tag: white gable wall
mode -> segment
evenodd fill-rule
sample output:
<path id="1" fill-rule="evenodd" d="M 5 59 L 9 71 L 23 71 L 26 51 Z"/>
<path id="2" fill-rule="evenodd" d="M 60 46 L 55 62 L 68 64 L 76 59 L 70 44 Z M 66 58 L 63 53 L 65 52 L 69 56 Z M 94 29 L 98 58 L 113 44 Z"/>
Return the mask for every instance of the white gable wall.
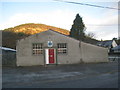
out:
<path id="1" fill-rule="evenodd" d="M 40 55 L 32 55 L 32 43 L 43 43 L 44 47 L 45 48 L 43 49 L 48 48 L 47 43 L 47 41 L 53 41 L 53 47 L 51 48 L 57 48 L 57 43 L 67 43 L 68 53 L 66 54 L 58 54 L 57 57 L 58 64 L 65 64 L 80 63 L 80 56 L 82 56 L 78 53 L 80 53 L 79 45 L 79 41 L 66 36 L 52 31 L 50 30 L 48 31 L 47 31 L 37 34 L 30 36 L 25 39 L 23 39 L 19 41 L 18 40 L 17 47 L 17 65 L 20 66 L 24 66 L 39 65 L 44 65 L 45 63 L 45 56 L 44 54 Z"/>
<path id="2" fill-rule="evenodd" d="M 106 62 L 108 60 L 107 57 L 107 50 L 101 47 L 100 47 L 85 43 L 82 42 L 81 44 L 81 48 L 79 45 L 80 44 L 79 41 L 69 37 L 55 32 L 51 30 L 47 30 L 49 31 L 42 32 L 28 37 L 19 41 L 18 41 L 17 45 L 16 49 L 17 47 L 17 66 L 24 66 L 41 65 L 45 65 L 45 53 L 41 55 L 32 55 L 32 44 L 35 43 L 43 43 L 43 49 L 48 48 L 47 43 L 48 41 L 52 41 L 53 43 L 53 47 L 51 47 L 57 49 L 57 43 L 67 43 L 68 53 L 66 54 L 57 54 L 57 64 L 70 64 L 81 63 L 81 58 L 83 62 Z M 81 49 L 82 47 L 82 51 Z"/>

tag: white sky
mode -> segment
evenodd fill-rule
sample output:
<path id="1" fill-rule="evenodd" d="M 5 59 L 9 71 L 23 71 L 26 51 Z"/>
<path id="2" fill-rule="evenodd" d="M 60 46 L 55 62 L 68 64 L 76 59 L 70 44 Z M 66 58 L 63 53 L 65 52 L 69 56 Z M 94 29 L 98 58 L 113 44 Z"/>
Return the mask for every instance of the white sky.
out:
<path id="1" fill-rule="evenodd" d="M 66 3 L 62 2 L 58 2 L 53 0 L 34 0 L 34 2 L 29 0 L 28 0 L 25 2 L 19 1 L 21 2 L 15 2 L 15 0 L 10 0 L 10 2 L 7 1 L 9 0 L 1 0 L 0 3 L 0 13 L 2 13 L 0 16 L 0 29 L 2 30 L 6 28 L 13 27 L 21 24 L 28 23 L 40 23 L 49 25 L 62 28 L 65 29 L 70 30 L 74 20 L 77 13 L 79 13 L 82 18 L 85 25 L 87 27 L 86 32 L 91 32 L 95 33 L 97 39 L 101 40 L 101 39 L 105 40 L 109 40 L 115 37 L 118 37 L 118 12 L 117 10 L 107 9 L 97 8 L 88 6 L 84 6 L 80 5 Z M 86 0 L 86 2 L 85 2 L 82 0 L 72 0 L 73 3 L 73 1 L 98 5 L 111 7 L 118 8 L 118 4 L 117 1 L 119 0 L 112 0 L 112 2 L 110 2 L 111 0 L 109 2 L 104 0 L 103 2 L 99 2 L 96 0 L 94 0 L 94 2 L 90 0 Z M 66 0 L 69 1 L 71 0 Z"/>

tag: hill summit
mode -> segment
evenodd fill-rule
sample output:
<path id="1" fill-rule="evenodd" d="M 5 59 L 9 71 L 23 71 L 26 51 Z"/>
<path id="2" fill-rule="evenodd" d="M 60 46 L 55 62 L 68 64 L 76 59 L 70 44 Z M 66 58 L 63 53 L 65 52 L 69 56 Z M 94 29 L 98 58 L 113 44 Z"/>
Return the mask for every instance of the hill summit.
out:
<path id="1" fill-rule="evenodd" d="M 28 23 L 26 24 L 22 24 L 18 26 L 16 26 L 12 28 L 4 29 L 4 31 L 8 31 L 16 33 L 22 33 L 31 35 L 34 34 L 38 33 L 49 30 L 50 29 L 51 29 L 65 35 L 69 35 L 69 31 L 68 30 L 56 27 L 43 24 L 42 24 Z"/>

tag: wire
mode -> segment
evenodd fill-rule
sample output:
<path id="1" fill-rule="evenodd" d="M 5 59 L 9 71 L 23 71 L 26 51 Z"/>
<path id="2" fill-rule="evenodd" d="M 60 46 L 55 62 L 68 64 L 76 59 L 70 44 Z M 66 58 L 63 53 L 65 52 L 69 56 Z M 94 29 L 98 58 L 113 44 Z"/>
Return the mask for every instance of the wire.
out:
<path id="1" fill-rule="evenodd" d="M 85 24 L 88 26 L 119 26 L 120 24 L 110 24 L 112 25 L 108 24 L 109 25 L 101 24 L 97 24 L 99 25 L 93 24 Z"/>
<path id="2" fill-rule="evenodd" d="M 67 1 L 59 0 L 53 0 L 56 1 L 68 3 L 77 4 L 89 6 L 101 8 L 105 8 L 109 9 L 120 10 L 120 9 L 111 7 L 106 7 L 97 5 L 89 4 L 82 3 L 74 2 Z"/>

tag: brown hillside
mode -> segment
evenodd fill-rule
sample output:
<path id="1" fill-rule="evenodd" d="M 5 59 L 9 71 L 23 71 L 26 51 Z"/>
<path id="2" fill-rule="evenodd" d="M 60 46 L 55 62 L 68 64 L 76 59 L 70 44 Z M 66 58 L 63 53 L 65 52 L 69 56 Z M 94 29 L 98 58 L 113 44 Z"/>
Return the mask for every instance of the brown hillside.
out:
<path id="1" fill-rule="evenodd" d="M 67 30 L 55 27 L 43 24 L 39 24 L 29 23 L 27 24 L 22 24 L 13 28 L 9 28 L 4 30 L 7 31 L 11 31 L 17 33 L 21 32 L 25 34 L 31 34 L 29 35 L 38 33 L 51 29 L 65 35 L 69 35 L 69 31 Z"/>

